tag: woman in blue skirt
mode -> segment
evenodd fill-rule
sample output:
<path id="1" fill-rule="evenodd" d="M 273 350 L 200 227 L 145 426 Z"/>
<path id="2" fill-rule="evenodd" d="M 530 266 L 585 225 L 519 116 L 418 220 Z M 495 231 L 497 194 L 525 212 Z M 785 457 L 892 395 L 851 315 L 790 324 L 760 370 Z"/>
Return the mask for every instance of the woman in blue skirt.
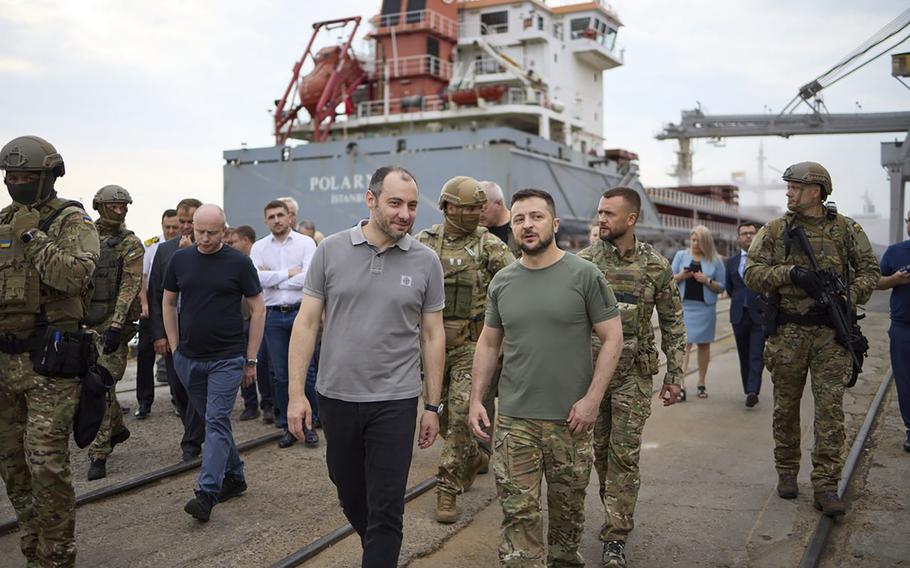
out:
<path id="1" fill-rule="evenodd" d="M 687 373 L 689 354 L 692 344 L 697 344 L 698 378 L 698 398 L 707 398 L 705 380 L 710 357 L 710 344 L 715 340 L 716 306 L 718 294 L 724 290 L 725 272 L 723 260 L 716 252 L 713 237 L 709 229 L 701 224 L 693 228 L 690 234 L 689 248 L 676 252 L 672 264 L 673 273 L 682 298 L 684 322 L 687 329 L 687 344 L 683 364 L 683 374 Z M 681 400 L 686 401 L 685 377 L 682 381 Z"/>

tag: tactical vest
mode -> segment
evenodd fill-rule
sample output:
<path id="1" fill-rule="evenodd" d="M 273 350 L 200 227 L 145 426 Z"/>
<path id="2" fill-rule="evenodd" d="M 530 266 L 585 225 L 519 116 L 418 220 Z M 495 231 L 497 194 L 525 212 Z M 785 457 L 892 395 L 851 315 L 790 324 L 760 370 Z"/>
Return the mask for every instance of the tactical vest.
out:
<path id="1" fill-rule="evenodd" d="M 41 280 L 38 272 L 25 256 L 25 245 L 15 235 L 12 228 L 13 211 L 10 210 L 0 222 L 0 317 L 29 315 L 35 317 L 44 309 L 44 314 L 49 322 L 72 320 L 78 321 L 83 317 L 84 309 L 83 297 L 71 296 L 45 285 Z M 53 230 L 54 221 L 77 212 L 85 216 L 85 212 L 79 202 L 53 198 L 39 208 L 39 229 L 53 239 L 59 234 L 59 225 Z"/>
<path id="2" fill-rule="evenodd" d="M 123 261 L 118 250 L 119 246 L 126 237 L 133 234 L 133 232 L 122 228 L 117 233 L 109 236 L 101 242 L 100 255 L 93 276 L 94 291 L 85 316 L 85 323 L 90 326 L 97 325 L 105 321 L 114 311 L 122 277 Z"/>

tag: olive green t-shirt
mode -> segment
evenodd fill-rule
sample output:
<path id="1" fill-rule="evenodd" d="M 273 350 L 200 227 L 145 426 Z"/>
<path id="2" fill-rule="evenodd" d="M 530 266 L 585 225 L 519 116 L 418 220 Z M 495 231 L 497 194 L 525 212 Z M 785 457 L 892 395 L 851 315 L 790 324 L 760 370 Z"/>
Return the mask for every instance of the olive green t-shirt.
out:
<path id="1" fill-rule="evenodd" d="M 600 270 L 593 263 L 566 252 L 558 262 L 541 269 L 530 269 L 515 261 L 497 273 L 489 284 L 484 325 L 503 329 L 503 366 L 499 384 L 499 412 L 510 417 L 549 420 L 566 420 L 572 405 L 585 394 L 591 383 L 593 373 L 591 334 L 593 325 L 619 315 L 615 296 Z"/>

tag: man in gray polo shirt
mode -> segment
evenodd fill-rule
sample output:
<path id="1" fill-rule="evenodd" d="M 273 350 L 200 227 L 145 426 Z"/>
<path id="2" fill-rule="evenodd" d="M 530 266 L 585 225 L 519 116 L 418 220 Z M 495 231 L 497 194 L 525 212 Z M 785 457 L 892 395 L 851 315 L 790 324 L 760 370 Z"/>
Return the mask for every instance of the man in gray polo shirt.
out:
<path id="1" fill-rule="evenodd" d="M 444 359 L 445 336 L 442 313 L 445 301 L 442 268 L 434 252 L 408 235 L 415 219 L 419 193 L 414 177 L 401 167 L 380 167 L 372 177 L 365 199 L 370 211 L 369 219 L 346 231 L 329 236 L 319 246 L 311 262 L 303 290 L 303 300 L 292 331 L 289 356 L 290 375 L 288 417 L 290 432 L 303 441 L 303 426 L 312 427 L 311 408 L 305 396 L 305 377 L 324 311 L 325 319 L 317 384 L 319 413 L 326 441 L 326 459 L 330 479 L 335 483 L 344 513 L 361 538 L 363 549 L 362 567 L 395 567 L 401 547 L 405 488 L 412 454 L 418 397 L 422 392 L 420 357 L 422 353 L 426 388 L 417 446 L 427 449 L 435 440 L 439 426 L 438 417 Z"/>

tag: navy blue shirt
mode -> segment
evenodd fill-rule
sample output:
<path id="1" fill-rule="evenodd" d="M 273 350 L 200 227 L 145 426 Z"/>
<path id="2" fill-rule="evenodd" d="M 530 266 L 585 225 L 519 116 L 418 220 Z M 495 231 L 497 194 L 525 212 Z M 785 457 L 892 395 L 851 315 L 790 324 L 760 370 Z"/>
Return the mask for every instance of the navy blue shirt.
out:
<path id="1" fill-rule="evenodd" d="M 888 247 L 881 260 L 880 265 L 882 276 L 889 276 L 894 274 L 898 269 L 910 265 L 910 239 L 894 244 Z M 890 300 L 891 319 L 906 324 L 910 325 L 910 285 L 899 285 L 892 289 Z"/>
<path id="2" fill-rule="evenodd" d="M 245 356 L 246 345 L 241 304 L 243 297 L 254 297 L 262 291 L 257 272 L 251 260 L 244 254 L 228 246 L 224 246 L 217 252 L 210 254 L 199 253 L 196 245 L 176 252 L 170 262 L 164 280 L 164 289 L 179 294 L 178 306 L 180 339 L 178 349 L 183 357 L 211 361 Z"/>

